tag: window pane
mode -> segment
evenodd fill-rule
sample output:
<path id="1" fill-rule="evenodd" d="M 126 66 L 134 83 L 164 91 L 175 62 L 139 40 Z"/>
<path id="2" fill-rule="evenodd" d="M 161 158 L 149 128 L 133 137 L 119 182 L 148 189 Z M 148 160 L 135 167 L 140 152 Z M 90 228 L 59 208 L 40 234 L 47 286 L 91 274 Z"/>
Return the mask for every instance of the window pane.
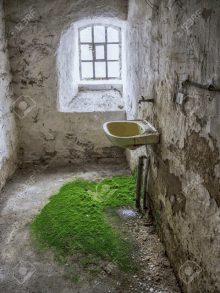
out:
<path id="1" fill-rule="evenodd" d="M 98 78 L 106 78 L 106 63 L 104 62 L 95 62 L 95 77 Z"/>
<path id="2" fill-rule="evenodd" d="M 91 60 L 93 59 L 92 52 L 92 46 L 88 45 L 81 45 L 81 60 Z"/>
<path id="3" fill-rule="evenodd" d="M 82 78 L 93 78 L 93 63 L 91 62 L 81 62 L 81 68 L 82 74 Z"/>
<path id="4" fill-rule="evenodd" d="M 87 27 L 89 28 L 86 28 L 80 31 L 80 42 L 88 42 L 86 43 L 92 42 L 92 34 L 91 27 Z"/>
<path id="5" fill-rule="evenodd" d="M 96 56 L 95 54 L 97 60 L 98 59 L 104 59 L 105 55 L 104 52 L 104 46 L 102 46 L 98 45 L 98 47 L 96 44 L 95 50 Z"/>
<path id="6" fill-rule="evenodd" d="M 108 62 L 108 75 L 109 79 L 111 77 L 119 78 L 120 77 L 119 72 L 119 62 Z"/>
<path id="7" fill-rule="evenodd" d="M 115 44 L 114 45 L 112 44 L 108 45 L 107 46 L 107 59 L 110 60 L 119 60 L 119 45 Z"/>
<path id="8" fill-rule="evenodd" d="M 103 26 L 94 26 L 94 42 L 105 42 L 105 27 Z"/>
<path id="9" fill-rule="evenodd" d="M 118 30 L 111 27 L 108 27 L 107 30 L 107 42 L 119 42 L 119 32 Z"/>

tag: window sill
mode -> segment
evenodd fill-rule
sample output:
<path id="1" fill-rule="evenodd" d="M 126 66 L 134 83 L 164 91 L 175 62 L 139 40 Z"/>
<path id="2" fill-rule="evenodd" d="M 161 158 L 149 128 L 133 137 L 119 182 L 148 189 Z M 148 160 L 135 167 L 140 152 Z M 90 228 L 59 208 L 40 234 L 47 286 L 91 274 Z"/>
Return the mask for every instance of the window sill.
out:
<path id="1" fill-rule="evenodd" d="M 79 87 L 77 95 L 73 97 L 71 101 L 65 106 L 61 108 L 61 112 L 78 113 L 101 112 L 118 112 L 125 111 L 125 105 L 123 97 L 122 89 L 122 85 L 98 85 L 101 86 L 97 88 L 97 85 L 79 85 Z"/>
<path id="2" fill-rule="evenodd" d="M 78 89 L 79 93 L 80 91 L 84 91 L 91 90 L 89 91 L 96 90 L 116 90 L 122 92 L 123 90 L 123 85 L 122 83 L 118 84 L 90 84 L 86 83 L 88 84 L 80 84 L 78 85 Z"/>

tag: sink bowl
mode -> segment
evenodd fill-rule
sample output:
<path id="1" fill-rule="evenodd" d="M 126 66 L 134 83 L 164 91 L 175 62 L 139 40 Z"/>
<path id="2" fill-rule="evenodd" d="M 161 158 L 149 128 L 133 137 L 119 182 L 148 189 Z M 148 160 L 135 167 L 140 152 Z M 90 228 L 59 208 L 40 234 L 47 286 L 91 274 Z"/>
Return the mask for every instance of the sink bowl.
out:
<path id="1" fill-rule="evenodd" d="M 134 150 L 141 146 L 151 144 L 155 144 L 159 143 L 159 134 L 156 130 L 148 121 L 144 120 L 128 120 L 126 121 L 114 121 L 106 122 L 103 126 L 105 133 L 107 137 L 114 145 L 132 150 Z"/>

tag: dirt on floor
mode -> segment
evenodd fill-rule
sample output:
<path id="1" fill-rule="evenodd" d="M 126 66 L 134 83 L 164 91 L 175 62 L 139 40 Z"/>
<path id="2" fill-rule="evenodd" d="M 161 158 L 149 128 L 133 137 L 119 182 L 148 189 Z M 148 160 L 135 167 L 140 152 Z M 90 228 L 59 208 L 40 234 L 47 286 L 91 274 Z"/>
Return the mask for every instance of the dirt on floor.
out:
<path id="1" fill-rule="evenodd" d="M 81 255 L 75 255 L 69 258 L 65 266 L 61 266 L 56 262 L 52 252 L 42 253 L 36 253 L 27 225 L 48 201 L 50 196 L 58 191 L 64 183 L 72 180 L 76 177 L 94 181 L 121 174 L 130 175 L 131 173 L 126 163 L 119 165 L 93 164 L 71 165 L 67 167 L 24 166 L 19 168 L 5 186 L 0 195 L 0 226 L 1 230 L 0 247 L 1 254 L 0 259 L 0 292 L 9 293 L 42 293 L 46 292 L 73 293 L 89 293 L 126 292 L 181 293 L 169 262 L 165 255 L 165 251 L 157 235 L 150 216 L 144 217 L 131 208 L 127 207 L 121 207 L 116 211 L 117 217 L 112 217 L 113 211 L 106 211 L 106 215 L 112 224 L 119 227 L 130 237 L 133 247 L 133 253 L 132 257 L 138 265 L 137 273 L 126 273 L 119 270 L 117 264 L 101 262 L 92 265 L 87 271 L 83 270 L 78 261 Z M 90 268 L 97 272 L 93 278 L 89 272 Z M 79 280 L 74 283 L 69 279 Z"/>

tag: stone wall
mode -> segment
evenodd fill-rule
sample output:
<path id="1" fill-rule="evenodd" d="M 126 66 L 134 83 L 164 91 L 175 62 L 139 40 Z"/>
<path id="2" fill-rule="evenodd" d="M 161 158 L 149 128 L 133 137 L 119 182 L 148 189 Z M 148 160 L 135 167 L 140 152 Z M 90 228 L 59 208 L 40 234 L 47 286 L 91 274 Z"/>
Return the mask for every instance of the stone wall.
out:
<path id="1" fill-rule="evenodd" d="M 151 156 L 151 163 L 149 181 L 149 190 L 151 201 L 151 206 L 159 236 L 165 245 L 168 256 L 184 292 L 220 292 L 220 159 L 219 155 L 220 145 L 220 92 L 211 89 L 220 89 L 220 56 L 219 1 L 160 1 L 130 0 L 128 18 L 130 29 L 128 35 L 128 56 L 135 52 L 135 58 L 131 58 L 128 73 L 128 87 L 130 106 L 128 117 L 148 120 L 161 134 L 159 145 L 143 147 L 135 151 L 127 151 L 127 156 L 132 168 L 137 164 L 138 155 L 147 154 L 147 149 Z M 154 99 L 154 103 L 138 103 L 141 97 Z M 182 82 L 187 81 L 191 82 L 182 86 Z"/>
<path id="2" fill-rule="evenodd" d="M 11 110 L 12 102 L 12 95 L 11 78 L 10 67 L 8 59 L 7 42 L 5 36 L 4 11 L 3 13 L 3 1 L 0 0 L 0 191 L 5 183 L 8 177 L 13 174 L 14 170 L 16 166 L 17 156 L 17 133 L 14 119 L 14 115 Z"/>
<path id="3" fill-rule="evenodd" d="M 220 88 L 219 21 L 219 0 L 204 1 L 167 0 L 163 1 L 129 0 L 127 43 L 127 97 L 125 103 L 127 107 L 127 119 L 147 119 L 161 134 L 160 144 L 148 147 L 151 158 L 149 189 L 151 200 L 151 207 L 158 233 L 165 245 L 168 256 L 184 292 L 220 292 L 220 223 L 219 212 L 220 198 L 219 193 L 220 167 L 219 152 L 220 146 L 219 91 L 212 91 Z M 22 112 L 17 111 L 16 120 L 19 131 L 19 157 L 23 162 L 48 163 L 56 161 L 66 163 L 76 159 L 104 160 L 121 155 L 104 136 L 102 126 L 105 121 L 125 119 L 125 111 L 86 113 L 59 113 L 57 107 L 57 89 L 56 54 L 61 36 L 74 22 L 86 17 L 100 16 L 105 12 L 111 13 L 120 19 L 127 20 L 127 2 L 119 0 L 83 1 L 22 1 L 7 0 L 4 5 L 7 29 L 9 54 L 12 71 L 12 80 L 14 92 L 14 101 Z M 7 101 L 1 114 L 4 131 L 2 133 L 3 157 L 11 163 L 16 144 L 14 123 L 10 111 L 9 74 L 4 41 L 1 36 L 3 46 L 1 50 L 2 57 L 0 62 L 4 69 L 1 79 L 3 94 L 3 101 Z M 132 168 L 137 164 L 138 156 L 148 151 L 143 147 L 135 151 L 127 151 L 127 157 Z M 137 103 L 142 99 L 154 98 L 154 103 Z"/>
<path id="4" fill-rule="evenodd" d="M 94 16 L 101 17 L 106 11 L 111 16 L 126 20 L 127 14 L 127 1 L 114 0 L 108 1 L 104 0 L 100 1 L 70 1 L 66 0 L 60 1 L 21 1 L 7 0 L 4 4 L 6 22 L 7 28 L 10 59 L 15 100 L 19 99 L 25 109 L 23 112 L 17 105 L 18 116 L 15 118 L 19 129 L 19 157 L 23 162 L 46 163 L 67 163 L 79 159 L 100 159 L 110 157 L 114 158 L 114 151 L 111 156 L 112 143 L 104 136 L 103 123 L 112 120 L 122 120 L 126 118 L 125 110 L 116 107 L 110 111 L 83 113 L 62 113 L 58 111 L 58 93 L 57 54 L 61 37 L 71 26 L 75 21 Z M 74 111 L 71 103 L 70 110 Z"/>

